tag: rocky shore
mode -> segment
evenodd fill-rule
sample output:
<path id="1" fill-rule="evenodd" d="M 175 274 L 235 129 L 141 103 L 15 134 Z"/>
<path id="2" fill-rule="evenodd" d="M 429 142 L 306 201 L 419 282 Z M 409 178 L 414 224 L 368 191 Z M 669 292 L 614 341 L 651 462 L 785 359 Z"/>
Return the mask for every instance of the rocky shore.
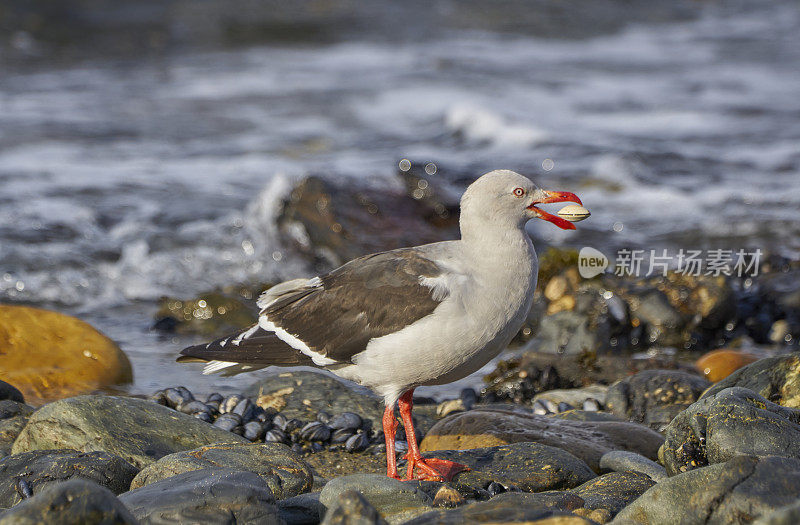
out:
<path id="1" fill-rule="evenodd" d="M 148 399 L 87 394 L 54 401 L 34 410 L 15 387 L 0 382 L 0 515 L 0 524 L 23 523 L 414 523 L 456 523 L 490 521 L 494 523 L 790 523 L 795 515 L 800 479 L 800 356 L 789 353 L 761 359 L 712 384 L 699 373 L 680 369 L 648 368 L 631 374 L 626 371 L 613 383 L 545 390 L 516 401 L 489 399 L 499 383 L 491 375 L 483 392 L 466 389 L 459 397 L 432 405 L 422 398 L 415 414 L 425 455 L 466 463 L 472 470 L 458 474 L 452 482 L 404 482 L 386 478 L 380 400 L 332 377 L 316 372 L 290 372 L 258 381 L 240 395 L 195 397 L 187 388 L 172 387 L 154 392 Z M 569 373 L 578 358 L 531 353 L 525 361 L 527 369 L 538 366 L 566 382 L 579 379 Z M 611 374 L 620 365 L 608 356 L 594 365 L 596 375 Z M 404 443 L 399 440 L 398 460 L 403 463 Z"/>
<path id="2" fill-rule="evenodd" d="M 404 482 L 386 478 L 381 399 L 321 372 L 293 370 L 259 379 L 236 394 L 196 392 L 171 384 L 145 396 L 116 396 L 101 392 L 132 379 L 125 353 L 94 328 L 68 316 L 21 306 L 0 306 L 0 493 L 0 525 L 24 523 L 149 523 L 404 524 L 488 522 L 497 523 L 587 524 L 795 523 L 800 517 L 800 354 L 795 353 L 800 327 L 799 264 L 768 256 L 757 278 L 668 275 L 641 279 L 608 273 L 586 280 L 577 274 L 575 252 L 550 249 L 541 254 L 540 286 L 528 322 L 512 343 L 517 351 L 485 377 L 482 387 L 457 389 L 444 401 L 415 397 L 415 424 L 424 454 L 469 465 L 450 482 Z M 455 208 L 451 192 L 415 167 L 400 174 L 406 190 L 394 195 L 338 187 L 313 177 L 299 184 L 287 198 L 278 221 L 285 243 L 322 270 L 365 251 L 393 248 L 410 238 L 433 240 L 455 235 Z M 194 298 L 164 298 L 153 329 L 165 333 L 206 335 L 244 326 L 253 321 L 252 299 L 263 284 L 218 289 Z M 405 432 L 400 424 L 396 437 L 399 467 L 404 469 Z M 300 229 L 308 234 L 305 242 L 292 234 Z"/>

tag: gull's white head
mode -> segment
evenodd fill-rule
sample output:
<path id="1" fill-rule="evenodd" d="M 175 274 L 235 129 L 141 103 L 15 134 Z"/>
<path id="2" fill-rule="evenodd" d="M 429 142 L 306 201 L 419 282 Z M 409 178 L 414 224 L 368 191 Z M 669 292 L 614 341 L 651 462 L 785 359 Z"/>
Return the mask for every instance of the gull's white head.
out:
<path id="1" fill-rule="evenodd" d="M 468 187 L 461 199 L 462 231 L 465 221 L 472 223 L 477 222 L 494 224 L 503 227 L 522 227 L 529 219 L 538 218 L 548 221 L 563 229 L 575 229 L 574 224 L 555 215 L 543 211 L 535 206 L 539 204 L 559 202 L 574 202 L 582 205 L 580 200 L 574 193 L 543 190 L 527 178 L 511 170 L 495 170 L 480 177 Z"/>

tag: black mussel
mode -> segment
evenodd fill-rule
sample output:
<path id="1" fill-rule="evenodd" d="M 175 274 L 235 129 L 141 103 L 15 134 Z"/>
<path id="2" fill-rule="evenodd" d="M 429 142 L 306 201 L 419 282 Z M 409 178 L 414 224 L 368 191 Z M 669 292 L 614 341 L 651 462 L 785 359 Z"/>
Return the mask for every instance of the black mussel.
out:
<path id="1" fill-rule="evenodd" d="M 268 431 L 267 431 L 264 437 L 265 442 L 287 443 L 289 442 L 285 433 L 278 428 L 274 428 Z"/>
<path id="2" fill-rule="evenodd" d="M 209 407 L 205 404 L 201 402 L 196 400 L 186 402 L 182 403 L 175 408 L 182 413 L 193 414 L 199 412 L 210 412 Z"/>
<path id="3" fill-rule="evenodd" d="M 206 403 L 216 403 L 217 405 L 225 398 L 219 393 L 216 392 L 209 394 L 206 399 Z"/>
<path id="4" fill-rule="evenodd" d="M 354 435 L 355 431 L 354 430 L 345 428 L 346 429 L 338 429 L 332 432 L 330 440 L 331 440 L 331 443 L 343 443 L 347 441 L 350 437 Z"/>
<path id="5" fill-rule="evenodd" d="M 362 419 L 358 414 L 351 412 L 345 412 L 335 417 L 330 421 L 329 426 L 334 429 L 350 429 L 355 430 L 360 429 L 363 423 Z"/>
<path id="6" fill-rule="evenodd" d="M 242 401 L 243 398 L 244 397 L 238 394 L 234 394 L 226 397 L 222 400 L 220 404 L 219 411 L 221 414 L 232 412 L 237 405 Z"/>
<path id="7" fill-rule="evenodd" d="M 240 421 L 236 418 L 228 417 L 228 415 L 222 415 L 213 423 L 215 427 L 221 428 L 228 431 L 233 431 L 233 429 L 240 425 Z"/>
<path id="8" fill-rule="evenodd" d="M 331 428 L 319 421 L 312 421 L 304 426 L 300 431 L 300 436 L 303 441 L 319 442 L 326 441 L 330 438 L 331 432 Z"/>
<path id="9" fill-rule="evenodd" d="M 231 412 L 237 414 L 241 416 L 243 421 L 251 421 L 254 411 L 254 405 L 248 398 L 244 398 L 237 404 Z"/>
<path id="10" fill-rule="evenodd" d="M 264 428 L 261 423 L 256 421 L 252 421 L 247 423 L 243 426 L 244 431 L 243 436 L 247 439 L 251 441 L 257 441 L 261 439 L 265 435 Z"/>
<path id="11" fill-rule="evenodd" d="M 329 424 L 331 419 L 332 419 L 332 415 L 329 413 L 325 411 L 321 411 L 317 413 L 316 419 L 319 421 L 326 424 Z"/>
<path id="12" fill-rule="evenodd" d="M 162 405 L 168 405 L 168 403 L 164 390 L 160 390 L 150 395 L 147 399 L 152 402 Z"/>
<path id="13" fill-rule="evenodd" d="M 365 433 L 357 433 L 349 438 L 345 443 L 345 447 L 348 452 L 360 452 L 366 449 L 370 445 L 370 441 L 368 437 Z"/>
<path id="14" fill-rule="evenodd" d="M 289 420 L 282 414 L 278 413 L 273 416 L 272 422 L 275 427 L 285 432 L 286 425 Z"/>

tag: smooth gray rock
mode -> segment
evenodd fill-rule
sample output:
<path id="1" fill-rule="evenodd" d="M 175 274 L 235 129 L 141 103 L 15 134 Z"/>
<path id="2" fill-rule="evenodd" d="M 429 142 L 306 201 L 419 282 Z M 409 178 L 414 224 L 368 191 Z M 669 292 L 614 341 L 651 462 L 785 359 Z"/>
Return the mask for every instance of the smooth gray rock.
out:
<path id="1" fill-rule="evenodd" d="M 612 413 L 635 422 L 644 424 L 660 432 L 679 413 L 697 400 L 705 389 L 709 387 L 711 383 L 703 377 L 678 370 L 645 370 L 615 383 L 609 387 L 606 398 L 606 409 Z"/>
<path id="2" fill-rule="evenodd" d="M 321 525 L 386 525 L 387 522 L 383 519 L 379 512 L 356 490 L 351 489 L 345 491 L 340 494 L 335 502 L 327 512 L 324 517 Z"/>
<path id="3" fill-rule="evenodd" d="M 319 501 L 320 495 L 319 491 L 314 493 L 308 493 L 280 500 L 277 503 L 280 518 L 289 525 L 316 525 L 322 520 L 326 512 L 326 507 Z"/>
<path id="4" fill-rule="evenodd" d="M 10 400 L 0 400 L 0 458 L 10 454 L 14 442 L 26 424 L 30 416 L 33 412 L 33 408 L 21 402 Z"/>
<path id="5" fill-rule="evenodd" d="M 320 502 L 330 510 L 337 504 L 341 495 L 347 491 L 354 490 L 361 494 L 383 517 L 394 514 L 431 506 L 431 498 L 418 488 L 409 483 L 405 483 L 380 474 L 357 474 L 335 478 L 325 485 L 320 494 Z"/>
<path id="6" fill-rule="evenodd" d="M 34 413 L 14 444 L 12 450 L 14 454 L 35 450 L 68 449 L 83 451 L 105 451 L 119 456 L 139 468 L 143 467 L 168 454 L 215 443 L 248 442 L 244 438 L 220 429 L 193 417 L 142 399 L 100 395 L 86 395 L 55 401 L 44 406 Z"/>
<path id="7" fill-rule="evenodd" d="M 183 473 L 122 494 L 119 498 L 142 524 L 164 525 L 179 523 L 185 524 L 200 523 L 221 523 L 284 524 L 275 505 L 275 499 L 265 481 L 256 474 L 221 468 L 210 468 Z"/>
<path id="8" fill-rule="evenodd" d="M 758 518 L 751 523 L 754 525 L 797 525 L 800 521 L 800 499 L 799 499 L 793 503 L 775 510 Z"/>
<path id="9" fill-rule="evenodd" d="M 636 499 L 656 483 L 647 475 L 635 472 L 612 472 L 593 479 L 570 491 L 584 500 L 584 508 L 591 510 L 601 509 L 607 511 L 609 516 L 614 516 L 626 506 Z"/>
<path id="10" fill-rule="evenodd" d="M 639 472 L 647 475 L 656 482 L 660 481 L 668 477 L 665 468 L 657 463 L 639 454 L 632 452 L 619 450 L 608 452 L 601 457 L 600 464 L 601 469 L 606 469 L 618 472 L 623 472 L 628 471 Z"/>
<path id="11" fill-rule="evenodd" d="M 403 525 L 427 525 L 433 523 L 443 525 L 459 525 L 467 523 L 530 523 L 553 518 L 553 524 L 561 523 L 555 518 L 568 517 L 573 521 L 565 522 L 574 525 L 580 523 L 593 524 L 590 520 L 573 515 L 568 511 L 583 508 L 584 501 L 579 497 L 569 492 L 523 493 L 508 492 L 499 495 L 487 501 L 477 502 L 450 510 L 433 510 L 407 522 Z"/>
<path id="12" fill-rule="evenodd" d="M 425 453 L 425 456 L 455 461 L 469 466 L 472 470 L 459 473 L 452 479 L 457 483 L 483 488 L 493 481 L 528 492 L 569 489 L 582 484 L 596 476 L 588 465 L 573 455 L 561 449 L 533 442 L 522 442 L 502 446 L 453 451 L 436 451 Z"/>
<path id="13" fill-rule="evenodd" d="M 534 414 L 530 411 L 500 407 L 479 407 L 470 411 L 449 416 L 439 421 L 428 432 L 420 446 L 423 451 L 462 449 L 472 449 L 521 442 L 536 442 L 564 450 L 584 461 L 591 469 L 598 470 L 600 457 L 611 450 L 631 450 L 655 459 L 664 439 L 659 433 L 643 425 L 628 422 L 612 421 L 577 421 Z"/>
<path id="14" fill-rule="evenodd" d="M 138 471 L 135 467 L 121 458 L 105 452 L 94 452 L 84 453 L 66 450 L 54 450 L 50 451 L 33 451 L 10 456 L 0 459 L 0 507 L 10 507 L 22 501 L 18 488 L 18 483 L 23 480 L 35 495 L 51 486 L 75 478 L 79 478 L 91 481 L 110 490 L 116 495 L 127 491 L 131 481 Z"/>
<path id="15" fill-rule="evenodd" d="M 131 490 L 183 473 L 204 468 L 219 467 L 256 473 L 265 481 L 277 499 L 291 497 L 309 491 L 313 482 L 313 475 L 310 468 L 297 453 L 293 452 L 288 446 L 277 443 L 236 443 L 230 444 L 210 445 L 187 451 L 177 452 L 164 457 L 146 467 L 135 477 L 130 485 Z"/>
<path id="16" fill-rule="evenodd" d="M 0 525 L 137 525 L 138 522 L 126 507 L 107 489 L 87 480 L 81 479 L 73 479 L 68 481 L 49 486 L 34 496 L 25 500 L 4 513 L 0 514 Z"/>
<path id="17" fill-rule="evenodd" d="M 670 475 L 706 465 L 728 461 L 737 455 L 778 456 L 800 458 L 800 410 L 791 409 L 772 403 L 752 391 L 738 387 L 723 390 L 712 396 L 703 398 L 679 414 L 666 429 L 666 440 L 660 452 L 661 461 Z"/>
<path id="18" fill-rule="evenodd" d="M 795 502 L 800 491 L 800 460 L 790 458 L 770 457 L 740 456 L 724 463 L 720 463 L 678 474 L 656 484 L 622 510 L 611 523 L 618 524 L 677 525 L 708 524 L 739 524 L 750 523 L 754 518 Z"/>

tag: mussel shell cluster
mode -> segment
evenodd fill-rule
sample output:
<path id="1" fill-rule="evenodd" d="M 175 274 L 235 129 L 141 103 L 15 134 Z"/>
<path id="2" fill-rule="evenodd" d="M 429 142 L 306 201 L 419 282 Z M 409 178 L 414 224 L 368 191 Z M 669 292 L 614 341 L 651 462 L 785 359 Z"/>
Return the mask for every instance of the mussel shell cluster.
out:
<path id="1" fill-rule="evenodd" d="M 212 392 L 204 401 L 199 400 L 183 386 L 161 389 L 147 398 L 151 401 L 197 418 L 224 430 L 240 435 L 252 442 L 274 442 L 289 445 L 297 452 L 310 453 L 326 450 L 345 450 L 349 452 L 362 452 L 374 443 L 383 443 L 384 437 L 381 431 L 373 432 L 372 421 L 352 412 L 344 412 L 335 416 L 323 411 L 318 412 L 314 421 L 304 421 L 286 416 L 273 408 L 264 409 L 243 394 L 224 395 Z"/>

